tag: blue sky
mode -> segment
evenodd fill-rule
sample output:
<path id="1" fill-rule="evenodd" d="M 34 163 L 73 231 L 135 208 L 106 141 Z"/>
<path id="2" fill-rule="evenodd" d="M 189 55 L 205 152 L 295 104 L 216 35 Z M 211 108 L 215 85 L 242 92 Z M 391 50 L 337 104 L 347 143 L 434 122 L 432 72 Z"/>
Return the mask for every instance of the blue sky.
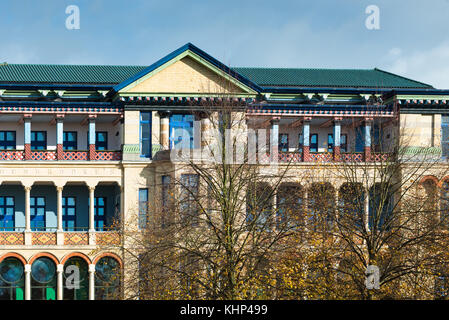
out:
<path id="1" fill-rule="evenodd" d="M 234 0 L 219 1 L 211 0 L 127 0 L 0 0 L 0 26 L 2 33 L 0 48 L 0 62 L 21 63 L 148 65 L 187 42 L 191 42 L 223 62 L 235 66 L 338 68 L 370 68 L 377 67 L 431 84 L 438 88 L 449 88 L 449 0 L 320 0 L 306 1 L 296 0 L 256 1 Z M 377 5 L 380 10 L 380 30 L 368 30 L 365 26 L 366 15 L 365 8 L 369 5 Z M 68 5 L 77 5 L 80 10 L 80 30 L 68 30 L 65 26 L 67 15 L 65 11 Z"/>

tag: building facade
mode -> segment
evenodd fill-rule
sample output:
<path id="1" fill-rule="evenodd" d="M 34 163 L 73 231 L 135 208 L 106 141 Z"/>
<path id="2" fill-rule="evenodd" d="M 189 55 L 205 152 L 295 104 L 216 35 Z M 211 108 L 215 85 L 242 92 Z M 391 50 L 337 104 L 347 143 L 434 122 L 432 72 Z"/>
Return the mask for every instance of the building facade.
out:
<path id="1" fill-rule="evenodd" d="M 96 299 L 119 298 L 117 294 L 121 277 L 126 283 L 126 260 L 120 248 L 127 243 L 117 230 L 118 224 L 137 229 L 146 219 L 139 211 L 139 204 L 155 201 L 161 195 L 154 189 L 166 179 L 163 168 L 170 166 L 179 177 L 184 172 L 162 154 L 185 143 L 192 148 L 197 147 L 194 136 L 198 130 L 205 133 L 210 124 L 204 115 L 205 106 L 219 106 L 228 101 L 240 106 L 246 118 L 246 129 L 267 129 L 272 144 L 277 145 L 279 163 L 291 163 L 296 171 L 307 170 L 313 163 L 336 164 L 342 161 L 359 162 L 374 162 L 382 160 L 388 153 L 395 135 L 408 135 L 411 147 L 429 147 L 442 158 L 442 167 L 448 154 L 449 90 L 436 89 L 429 85 L 377 69 L 361 70 L 251 68 L 230 68 L 191 44 L 186 44 L 150 66 L 26 65 L 0 64 L 0 299 Z M 77 266 L 81 282 L 77 289 L 67 287 L 66 279 L 72 266 Z M 446 178 L 433 171 L 429 176 L 437 184 L 444 184 Z M 343 185 L 334 180 L 332 188 L 338 191 Z M 189 132 L 191 137 L 179 136 L 178 129 Z M 204 133 L 200 139 L 208 139 Z"/>

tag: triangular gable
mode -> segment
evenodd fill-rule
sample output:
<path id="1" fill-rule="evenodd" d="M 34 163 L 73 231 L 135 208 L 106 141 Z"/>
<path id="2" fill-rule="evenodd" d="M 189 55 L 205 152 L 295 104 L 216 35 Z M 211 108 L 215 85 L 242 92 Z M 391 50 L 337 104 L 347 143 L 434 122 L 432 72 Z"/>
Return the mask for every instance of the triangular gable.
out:
<path id="1" fill-rule="evenodd" d="M 260 92 L 261 88 L 246 78 L 242 76 L 206 53 L 193 45 L 188 43 L 127 80 L 115 86 L 114 91 L 120 94 L 150 94 L 169 93 L 199 95 L 206 94 L 221 94 L 223 93 L 241 95 L 254 95 Z"/>

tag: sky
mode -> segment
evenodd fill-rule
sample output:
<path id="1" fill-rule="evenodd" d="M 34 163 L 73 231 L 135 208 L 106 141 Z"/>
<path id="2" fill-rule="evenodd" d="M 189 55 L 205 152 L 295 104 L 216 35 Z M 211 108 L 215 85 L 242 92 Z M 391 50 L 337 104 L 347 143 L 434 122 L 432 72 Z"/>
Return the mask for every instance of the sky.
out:
<path id="1" fill-rule="evenodd" d="M 126 0 L 0 0 L 0 62 L 17 63 L 129 65 L 149 65 L 189 41 L 229 66 L 317 68 L 378 68 L 433 85 L 437 88 L 449 89 L 449 0 L 282 0 L 221 0 Z M 79 29 L 67 29 L 66 24 L 72 12 L 66 14 L 66 7 L 76 5 L 79 9 Z M 365 22 L 372 16 L 372 12 L 366 13 L 366 8 L 374 4 L 379 10 L 378 29 L 368 29 Z"/>

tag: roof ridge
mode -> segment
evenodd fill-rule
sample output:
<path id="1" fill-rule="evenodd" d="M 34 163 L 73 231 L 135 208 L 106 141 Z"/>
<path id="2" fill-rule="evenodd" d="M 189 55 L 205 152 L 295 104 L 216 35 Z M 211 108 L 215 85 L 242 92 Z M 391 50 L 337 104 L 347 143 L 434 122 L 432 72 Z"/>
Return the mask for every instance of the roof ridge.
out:
<path id="1" fill-rule="evenodd" d="M 0 63 L 0 65 L 7 66 L 7 65 L 18 66 L 71 66 L 80 66 L 87 67 L 85 66 L 92 67 L 142 67 L 144 68 L 148 66 L 142 65 L 117 65 L 97 64 L 49 64 L 29 63 L 8 63 L 4 62 L 6 63 Z"/>
<path id="2" fill-rule="evenodd" d="M 350 70 L 354 70 L 361 71 L 359 70 L 368 71 L 373 71 L 377 68 L 372 69 L 360 68 L 306 68 L 288 67 L 231 67 L 234 69 L 266 69 L 270 70 L 277 69 L 304 70 L 344 70 L 342 71 Z"/>
<path id="3" fill-rule="evenodd" d="M 403 76 L 390 72 L 380 69 L 376 67 L 375 66 L 374 70 L 382 72 L 388 74 L 405 79 L 406 80 L 421 84 L 428 86 L 432 88 L 435 88 L 432 85 L 422 82 L 409 78 Z"/>

